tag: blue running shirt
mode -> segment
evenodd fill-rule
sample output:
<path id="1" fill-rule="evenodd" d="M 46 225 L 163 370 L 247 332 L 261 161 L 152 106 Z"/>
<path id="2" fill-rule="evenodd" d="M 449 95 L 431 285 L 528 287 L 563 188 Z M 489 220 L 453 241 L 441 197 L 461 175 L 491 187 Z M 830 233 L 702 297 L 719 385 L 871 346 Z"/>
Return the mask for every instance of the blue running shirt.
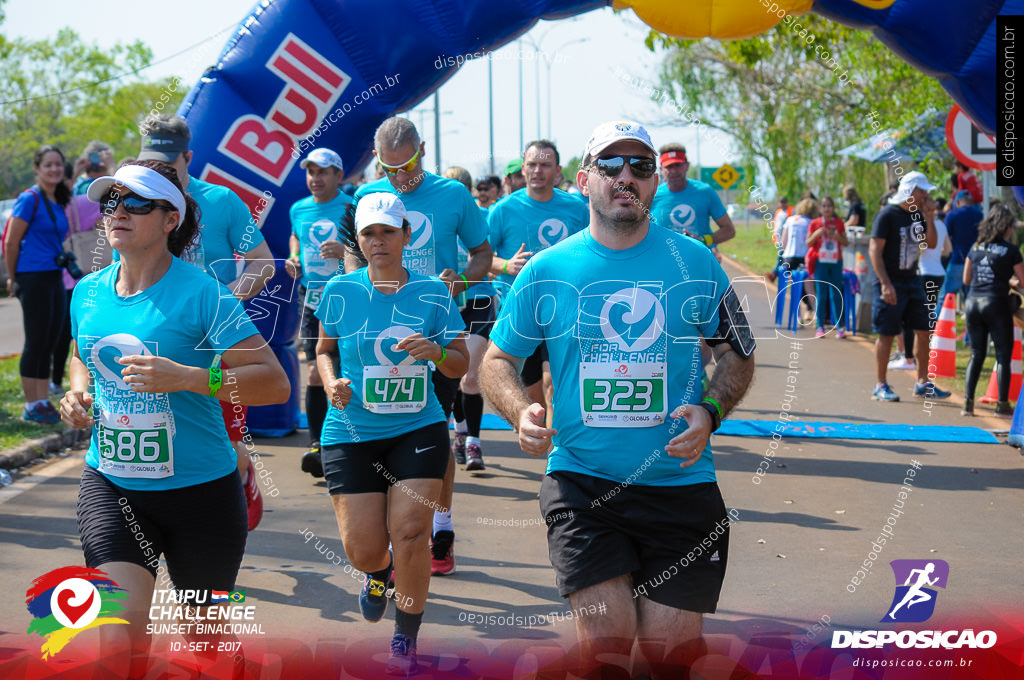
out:
<path id="1" fill-rule="evenodd" d="M 228 284 L 238 278 L 240 268 L 235 259 L 235 252 L 243 255 L 265 240 L 261 231 L 253 221 L 249 209 L 237 194 L 225 187 L 190 177 L 187 192 L 197 203 L 200 209 L 200 242 L 197 249 L 186 252 L 183 256 L 186 260 L 211 274 L 221 283 Z"/>
<path id="2" fill-rule="evenodd" d="M 586 228 L 590 219 L 588 207 L 579 198 L 556 188 L 551 200 L 543 202 L 531 198 L 526 191 L 518 191 L 504 198 L 492 207 L 488 220 L 490 242 L 495 254 L 504 259 L 510 259 L 524 243 L 527 250 L 535 254 Z M 504 288 L 512 284 L 515 277 L 508 274 L 500 274 L 497 279 L 505 284 Z"/>
<path id="3" fill-rule="evenodd" d="M 657 189 L 651 208 L 652 221 L 661 226 L 683 234 L 684 229 L 700 237 L 713 234 L 710 220 L 717 220 L 727 213 L 717 193 L 710 185 L 699 181 L 688 179 L 686 188 L 679 192 L 670 191 L 666 182 L 662 184 Z"/>
<path id="4" fill-rule="evenodd" d="M 466 326 L 445 284 L 438 279 L 410 272 L 408 282 L 397 293 L 386 295 L 374 289 L 365 267 L 353 273 L 330 280 L 326 285 L 317 314 L 328 336 L 337 338 L 340 363 L 335 376 L 351 380 L 352 398 L 344 410 L 329 406 L 320 441 L 325 445 L 391 438 L 446 419 L 432 388 L 429 361 L 415 361 L 404 351 L 392 349 L 398 341 L 417 332 L 442 346 L 447 346 Z"/>
<path id="5" fill-rule="evenodd" d="M 339 190 L 337 197 L 328 202 L 318 204 L 311 195 L 293 204 L 289 211 L 292 233 L 298 238 L 300 245 L 299 252 L 302 269 L 300 282 L 307 290 L 307 304 L 315 309 L 321 292 L 328 279 L 339 274 L 344 274 L 344 265 L 342 260 L 337 258 L 324 258 L 320 256 L 320 245 L 327 240 L 341 241 L 340 220 L 345 211 L 345 206 L 354 202 L 352 198 Z"/>
<path id="6" fill-rule="evenodd" d="M 95 423 L 86 462 L 123 488 L 138 490 L 165 490 L 197 485 L 223 477 L 236 469 L 236 455 L 225 430 L 219 399 L 193 392 L 139 393 L 130 390 L 120 375 L 123 367 L 114 360 L 122 355 L 141 354 L 165 357 L 180 364 L 208 369 L 215 355 L 258 333 L 240 304 L 225 286 L 176 257 L 160 281 L 134 296 L 120 297 L 114 287 L 122 263 L 118 262 L 83 278 L 74 289 L 71 307 L 71 329 L 83 361 L 91 372 Z M 220 390 L 223 397 L 230 393 L 227 385 Z"/>
<path id="7" fill-rule="evenodd" d="M 678 406 L 702 401 L 700 337 L 713 337 L 719 331 L 718 305 L 731 284 L 709 249 L 692 239 L 652 224 L 648 234 L 637 246 L 623 250 L 607 249 L 593 238 L 588 228 L 533 257 L 518 275 L 490 338 L 498 348 L 516 357 L 528 357 L 542 340 L 548 348 L 554 386 L 555 448 L 548 458 L 547 472 L 570 471 L 636 485 L 673 486 L 716 481 L 710 445 L 695 464 L 681 470 L 681 460 L 663 452 L 669 441 L 688 427 L 684 419 L 673 420 L 667 416 Z"/>
<path id="8" fill-rule="evenodd" d="M 355 195 L 357 201 L 367 194 L 378 192 L 387 192 L 399 196 L 406 208 L 412 231 L 410 243 L 403 252 L 403 265 L 411 271 L 429 276 L 437 276 L 447 267 L 459 273 L 458 238 L 470 250 L 487 241 L 487 225 L 483 214 L 470 193 L 460 182 L 424 171 L 422 182 L 410 193 L 397 192 L 386 176 L 358 188 Z M 489 281 L 473 285 L 468 292 L 470 297 L 490 297 L 496 293 Z"/>

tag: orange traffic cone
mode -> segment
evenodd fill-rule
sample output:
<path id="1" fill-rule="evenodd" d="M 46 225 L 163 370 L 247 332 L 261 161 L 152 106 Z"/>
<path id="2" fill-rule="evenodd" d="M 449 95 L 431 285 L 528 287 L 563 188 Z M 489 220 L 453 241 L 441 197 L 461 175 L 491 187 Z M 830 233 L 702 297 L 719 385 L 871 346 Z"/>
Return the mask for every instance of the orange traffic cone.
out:
<path id="1" fill-rule="evenodd" d="M 933 375 L 941 377 L 956 377 L 956 343 L 955 320 L 955 295 L 951 293 L 945 297 L 930 344 L 928 375 Z"/>
<path id="2" fill-rule="evenodd" d="M 1016 401 L 1024 384 L 1024 362 L 1022 362 L 1022 339 L 1021 328 L 1014 326 L 1014 342 L 1011 360 L 1011 379 L 1009 397 L 1009 401 Z M 998 401 L 997 370 L 994 366 L 986 394 L 977 401 L 983 403 L 994 403 Z"/>

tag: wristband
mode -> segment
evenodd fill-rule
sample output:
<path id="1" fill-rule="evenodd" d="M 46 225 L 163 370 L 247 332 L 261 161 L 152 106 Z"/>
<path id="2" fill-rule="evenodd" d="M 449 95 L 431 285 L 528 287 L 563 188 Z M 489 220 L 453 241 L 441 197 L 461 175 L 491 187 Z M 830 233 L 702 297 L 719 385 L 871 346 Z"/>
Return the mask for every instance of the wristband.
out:
<path id="1" fill-rule="evenodd" d="M 709 402 L 715 406 L 719 418 L 723 416 L 722 409 L 719 403 L 714 398 L 706 397 L 702 400 Z"/>
<path id="2" fill-rule="evenodd" d="M 463 280 L 465 288 L 465 291 L 469 291 L 468 290 L 470 286 L 468 280 L 464 274 L 459 274 L 459 277 Z"/>
<path id="3" fill-rule="evenodd" d="M 506 259 L 504 264 L 503 267 L 503 273 L 508 274 L 508 269 L 507 271 L 508 264 L 508 260 Z"/>
<path id="4" fill-rule="evenodd" d="M 698 405 L 708 413 L 711 419 L 711 432 L 714 432 L 718 430 L 721 424 L 720 408 L 717 402 L 711 399 L 705 399 Z"/>
<path id="5" fill-rule="evenodd" d="M 221 353 L 219 353 L 214 356 L 213 362 L 209 369 L 209 382 L 210 396 L 215 397 L 216 393 L 222 385 Z"/>
<path id="6" fill-rule="evenodd" d="M 445 348 L 442 346 L 439 348 L 441 349 L 441 353 L 442 355 L 440 360 L 434 362 L 435 366 L 437 366 L 444 362 L 446 359 L 446 352 Z"/>
<path id="7" fill-rule="evenodd" d="M 294 253 L 294 252 L 290 254 L 290 257 L 294 258 L 298 258 L 300 257 L 299 253 Z"/>
<path id="8" fill-rule="evenodd" d="M 713 238 L 711 234 L 705 234 L 702 239 L 709 248 L 713 243 Z"/>

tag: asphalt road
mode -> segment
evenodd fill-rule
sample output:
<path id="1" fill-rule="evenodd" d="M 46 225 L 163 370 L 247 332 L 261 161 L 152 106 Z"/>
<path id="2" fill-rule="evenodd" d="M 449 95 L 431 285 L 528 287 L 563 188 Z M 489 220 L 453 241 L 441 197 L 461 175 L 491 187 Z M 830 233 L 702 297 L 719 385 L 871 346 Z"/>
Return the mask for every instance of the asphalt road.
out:
<path id="1" fill-rule="evenodd" d="M 717 613 L 705 618 L 705 632 L 713 651 L 702 665 L 707 677 L 720 677 L 739 664 L 768 678 L 781 667 L 752 660 L 752 650 L 785 647 L 802 638 L 826 647 L 834 629 L 877 628 L 893 597 L 894 579 L 887 562 L 894 559 L 939 559 L 950 563 L 950 578 L 930 623 L 905 626 L 988 627 L 1020 619 L 1024 596 L 1019 570 L 1024 546 L 1024 468 L 1019 451 L 1006 445 L 784 438 L 769 460 L 770 438 L 715 436 L 713 445 L 721 492 L 739 520 L 732 528 L 728 570 Z M 523 645 L 541 649 L 519 672 L 521 678 L 575 643 L 573 623 L 563 617 L 569 605 L 556 594 L 537 497 L 544 462 L 522 455 L 509 432 L 484 433 L 485 472 L 457 474 L 455 510 L 457 573 L 432 579 L 419 650 L 436 677 L 479 677 L 465 666 L 522 653 Z M 280 495 L 267 499 L 264 522 L 250 535 L 237 587 L 245 590 L 266 635 L 244 638 L 250 660 L 266 645 L 309 649 L 309 659 L 338 658 L 330 677 L 373 677 L 391 636 L 392 612 L 376 626 L 360 619 L 356 598 L 361 582 L 348 573 L 325 485 L 298 471 L 305 433 L 256 443 Z M 956 400 L 927 405 L 911 397 L 912 376 L 900 372 L 889 379 L 904 401 L 896 404 L 872 402 L 872 349 L 865 339 L 814 339 L 812 331 L 800 331 L 798 339 L 770 338 L 769 309 L 755 303 L 750 314 L 760 336 L 754 387 L 733 418 L 774 420 L 786 400 L 787 376 L 796 376 L 792 411 L 803 421 L 1006 427 L 1005 420 L 960 418 Z M 0 677 L 22 677 L 29 655 L 37 655 L 41 638 L 24 633 L 30 621 L 23 594 L 35 577 L 60 566 L 83 564 L 74 512 L 81 454 L 27 470 L 13 486 L 0 490 L 0 562 L 6 587 L 0 590 Z M 872 570 L 851 593 L 848 587 L 898 501 L 903 507 L 890 527 L 893 537 L 876 556 Z M 561 612 L 563 619 L 531 626 L 468 622 L 475 615 L 538 617 Z M 288 663 L 268 660 L 262 677 L 290 677 Z M 73 645 L 59 657 L 69 668 L 82 661 L 86 652 Z M 930 658 L 959 659 L 970 652 L 929 649 Z M 911 466 L 916 470 L 904 502 L 898 495 Z M 155 649 L 166 651 L 176 638 L 157 638 Z M 832 671 L 804 669 L 804 678 Z"/>

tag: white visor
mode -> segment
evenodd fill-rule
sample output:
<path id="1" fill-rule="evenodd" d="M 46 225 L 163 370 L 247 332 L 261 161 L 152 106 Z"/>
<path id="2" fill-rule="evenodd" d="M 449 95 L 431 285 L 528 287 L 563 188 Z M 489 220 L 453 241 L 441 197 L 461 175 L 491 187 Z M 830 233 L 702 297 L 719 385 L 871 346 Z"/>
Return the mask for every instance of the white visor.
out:
<path id="1" fill-rule="evenodd" d="M 113 176 L 107 176 L 98 178 L 89 185 L 87 195 L 91 201 L 99 203 L 111 188 L 116 184 L 123 185 L 142 198 L 166 200 L 179 212 L 178 227 L 182 224 L 186 211 L 186 204 L 184 196 L 175 186 L 172 182 L 155 170 L 139 165 L 125 165 L 116 171 Z"/>

